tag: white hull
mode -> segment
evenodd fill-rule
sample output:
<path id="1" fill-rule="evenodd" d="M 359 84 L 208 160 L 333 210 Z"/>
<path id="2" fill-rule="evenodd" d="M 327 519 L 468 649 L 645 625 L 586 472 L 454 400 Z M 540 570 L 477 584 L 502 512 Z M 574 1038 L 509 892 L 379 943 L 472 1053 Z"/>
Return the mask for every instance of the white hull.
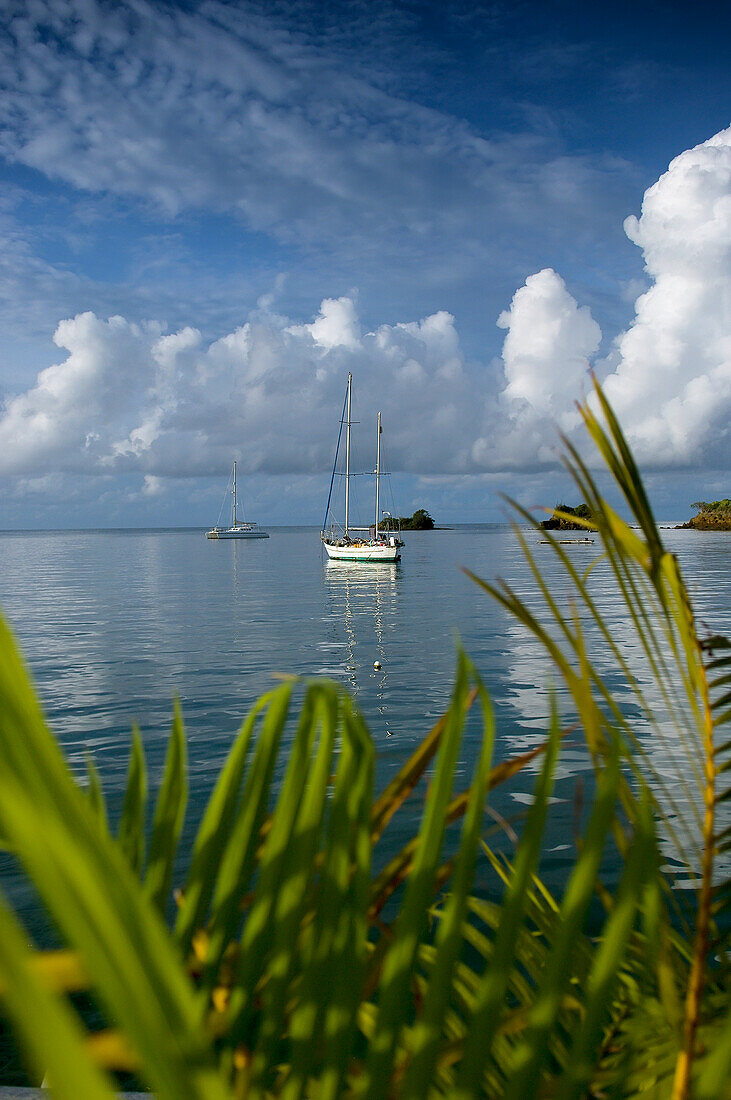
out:
<path id="1" fill-rule="evenodd" d="M 269 538 L 269 533 L 255 526 L 238 526 L 227 528 L 213 528 L 206 533 L 207 539 L 244 539 Z"/>
<path id="2" fill-rule="evenodd" d="M 401 545 L 391 545 L 387 543 L 374 543 L 370 542 L 352 543 L 341 545 L 334 544 L 323 540 L 324 545 L 329 559 L 341 561 L 360 562 L 371 562 L 391 564 L 401 559 Z"/>

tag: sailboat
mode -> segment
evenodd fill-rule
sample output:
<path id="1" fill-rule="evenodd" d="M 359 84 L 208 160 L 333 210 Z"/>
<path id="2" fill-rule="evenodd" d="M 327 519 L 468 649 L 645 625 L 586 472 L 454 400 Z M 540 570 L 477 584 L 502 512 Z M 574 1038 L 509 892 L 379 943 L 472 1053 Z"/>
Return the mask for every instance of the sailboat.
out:
<path id="1" fill-rule="evenodd" d="M 352 374 L 348 373 L 344 411 L 346 418 L 344 422 L 342 416 L 325 517 L 320 535 L 329 559 L 340 561 L 393 563 L 400 560 L 403 543 L 399 535 L 380 530 L 381 518 L 379 496 L 380 479 L 381 413 L 377 416 L 377 456 L 375 474 L 375 524 L 370 527 L 354 527 L 350 525 L 349 509 L 350 499 L 350 453 Z M 346 428 L 345 510 L 344 523 L 338 534 L 331 519 L 330 530 L 326 531 L 330 506 L 343 422 Z"/>
<path id="2" fill-rule="evenodd" d="M 234 459 L 232 474 L 232 520 L 230 526 L 217 525 L 205 533 L 208 539 L 240 539 L 269 538 L 268 532 L 259 527 L 257 523 L 237 520 L 237 463 Z M 225 496 L 224 503 L 221 508 L 222 513 L 225 503 Z"/>

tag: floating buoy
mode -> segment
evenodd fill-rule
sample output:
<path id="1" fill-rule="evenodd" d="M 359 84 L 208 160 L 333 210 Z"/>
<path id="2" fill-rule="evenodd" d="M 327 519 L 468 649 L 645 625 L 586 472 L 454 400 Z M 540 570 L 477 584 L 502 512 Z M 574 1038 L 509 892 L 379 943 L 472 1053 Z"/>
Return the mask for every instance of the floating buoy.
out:
<path id="1" fill-rule="evenodd" d="M 373 665 L 374 669 L 376 670 L 380 670 L 382 666 L 380 661 L 376 660 Z"/>

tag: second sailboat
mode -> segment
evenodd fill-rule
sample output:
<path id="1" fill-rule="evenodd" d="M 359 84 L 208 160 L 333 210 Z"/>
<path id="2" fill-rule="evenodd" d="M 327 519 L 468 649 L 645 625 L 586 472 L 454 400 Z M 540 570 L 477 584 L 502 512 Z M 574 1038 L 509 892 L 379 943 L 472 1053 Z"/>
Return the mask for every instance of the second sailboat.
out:
<path id="1" fill-rule="evenodd" d="M 341 423 L 325 517 L 321 537 L 329 559 L 342 561 L 394 563 L 400 559 L 403 542 L 400 538 L 400 533 L 382 530 L 379 495 L 380 482 L 381 412 L 378 413 L 377 453 L 375 475 L 375 524 L 370 527 L 355 527 L 350 525 L 349 509 L 350 505 L 350 449 L 352 376 L 349 372 L 344 410 L 345 418 Z M 346 428 L 345 509 L 344 524 L 338 532 L 330 516 L 330 507 L 343 423 Z M 330 530 L 326 529 L 330 517 Z"/>

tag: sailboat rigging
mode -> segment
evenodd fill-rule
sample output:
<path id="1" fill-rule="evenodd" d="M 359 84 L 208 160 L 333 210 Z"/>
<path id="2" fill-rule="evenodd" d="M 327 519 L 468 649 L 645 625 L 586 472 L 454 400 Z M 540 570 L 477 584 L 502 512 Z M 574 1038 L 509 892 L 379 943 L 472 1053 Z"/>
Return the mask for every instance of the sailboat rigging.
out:
<path id="1" fill-rule="evenodd" d="M 234 459 L 232 473 L 232 517 L 230 526 L 221 526 L 219 513 L 219 523 L 206 533 L 207 539 L 239 539 L 268 538 L 269 534 L 254 522 L 249 522 L 237 519 L 237 463 Z M 225 496 L 224 503 L 221 508 L 222 513 L 225 503 Z"/>
<path id="2" fill-rule="evenodd" d="M 400 560 L 403 543 L 399 533 L 391 533 L 382 530 L 379 494 L 381 473 L 381 412 L 377 418 L 377 439 L 375 481 L 375 521 L 372 527 L 355 527 L 350 524 L 350 479 L 352 475 L 350 467 L 352 376 L 349 372 L 344 407 L 340 427 L 324 522 L 321 532 L 321 538 L 329 559 L 343 561 L 392 563 Z M 345 495 L 344 524 L 340 534 L 336 533 L 335 524 L 331 517 L 329 532 L 327 528 L 343 424 L 346 430 Z"/>

